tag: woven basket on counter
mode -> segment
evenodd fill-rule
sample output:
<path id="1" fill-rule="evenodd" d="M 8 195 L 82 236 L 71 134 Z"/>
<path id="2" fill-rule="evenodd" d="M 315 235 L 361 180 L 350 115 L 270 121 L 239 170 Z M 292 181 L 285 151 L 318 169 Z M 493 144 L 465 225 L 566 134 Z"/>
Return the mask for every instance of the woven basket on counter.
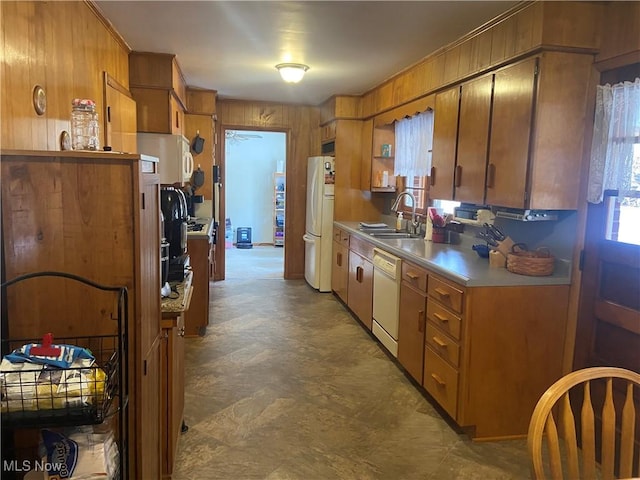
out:
<path id="1" fill-rule="evenodd" d="M 507 263 L 506 267 L 508 271 L 518 274 L 532 276 L 547 276 L 552 274 L 554 270 L 555 257 L 550 253 L 549 249 L 545 247 L 541 247 L 534 251 L 529 251 L 525 244 L 514 244 L 507 256 Z"/>

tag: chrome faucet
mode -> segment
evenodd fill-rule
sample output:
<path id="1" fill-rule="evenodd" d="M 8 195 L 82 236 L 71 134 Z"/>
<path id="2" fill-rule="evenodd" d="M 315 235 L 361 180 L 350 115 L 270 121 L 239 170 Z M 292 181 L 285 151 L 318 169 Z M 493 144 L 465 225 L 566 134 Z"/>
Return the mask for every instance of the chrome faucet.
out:
<path id="1" fill-rule="evenodd" d="M 412 201 L 412 213 L 409 231 L 409 233 L 414 234 L 418 233 L 420 223 L 416 218 L 416 200 L 414 195 L 410 191 L 406 190 L 398 195 L 393 204 L 390 211 L 397 212 L 399 207 L 401 198 L 406 195 L 410 197 Z"/>

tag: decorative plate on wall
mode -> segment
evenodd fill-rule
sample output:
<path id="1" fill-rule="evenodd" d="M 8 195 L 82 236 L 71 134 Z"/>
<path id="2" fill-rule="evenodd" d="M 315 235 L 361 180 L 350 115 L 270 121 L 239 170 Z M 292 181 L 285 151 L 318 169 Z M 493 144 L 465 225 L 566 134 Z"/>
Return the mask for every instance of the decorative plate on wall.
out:
<path id="1" fill-rule="evenodd" d="M 46 94 L 44 88 L 39 85 L 35 85 L 33 92 L 33 105 L 35 110 L 38 115 L 43 115 L 46 110 Z"/>

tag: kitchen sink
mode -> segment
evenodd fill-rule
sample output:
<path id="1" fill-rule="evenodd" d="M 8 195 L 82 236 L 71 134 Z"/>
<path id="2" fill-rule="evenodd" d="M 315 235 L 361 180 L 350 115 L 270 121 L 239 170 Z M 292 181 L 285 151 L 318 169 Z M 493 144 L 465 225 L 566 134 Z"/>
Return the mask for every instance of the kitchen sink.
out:
<path id="1" fill-rule="evenodd" d="M 420 238 L 420 235 L 407 233 L 408 232 L 397 232 L 391 231 L 393 232 L 373 232 L 368 234 L 371 236 L 377 238 L 383 238 L 381 239 L 388 238 L 390 239 L 395 238 Z"/>
<path id="2" fill-rule="evenodd" d="M 384 228 L 371 228 L 361 227 L 359 230 L 364 233 L 372 235 L 376 234 L 389 233 L 396 233 L 395 229 L 390 227 Z"/>

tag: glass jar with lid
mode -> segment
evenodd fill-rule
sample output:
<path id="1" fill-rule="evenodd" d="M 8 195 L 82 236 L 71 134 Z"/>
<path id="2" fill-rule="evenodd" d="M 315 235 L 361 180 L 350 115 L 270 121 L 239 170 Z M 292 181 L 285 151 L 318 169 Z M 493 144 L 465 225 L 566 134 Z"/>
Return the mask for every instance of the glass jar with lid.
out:
<path id="1" fill-rule="evenodd" d="M 99 142 L 99 130 L 98 115 L 96 111 L 96 106 L 94 101 L 89 99 L 79 99 L 77 98 L 72 101 L 71 124 L 71 134 L 72 148 L 75 150 L 87 150 L 96 151 L 100 149 Z"/>

